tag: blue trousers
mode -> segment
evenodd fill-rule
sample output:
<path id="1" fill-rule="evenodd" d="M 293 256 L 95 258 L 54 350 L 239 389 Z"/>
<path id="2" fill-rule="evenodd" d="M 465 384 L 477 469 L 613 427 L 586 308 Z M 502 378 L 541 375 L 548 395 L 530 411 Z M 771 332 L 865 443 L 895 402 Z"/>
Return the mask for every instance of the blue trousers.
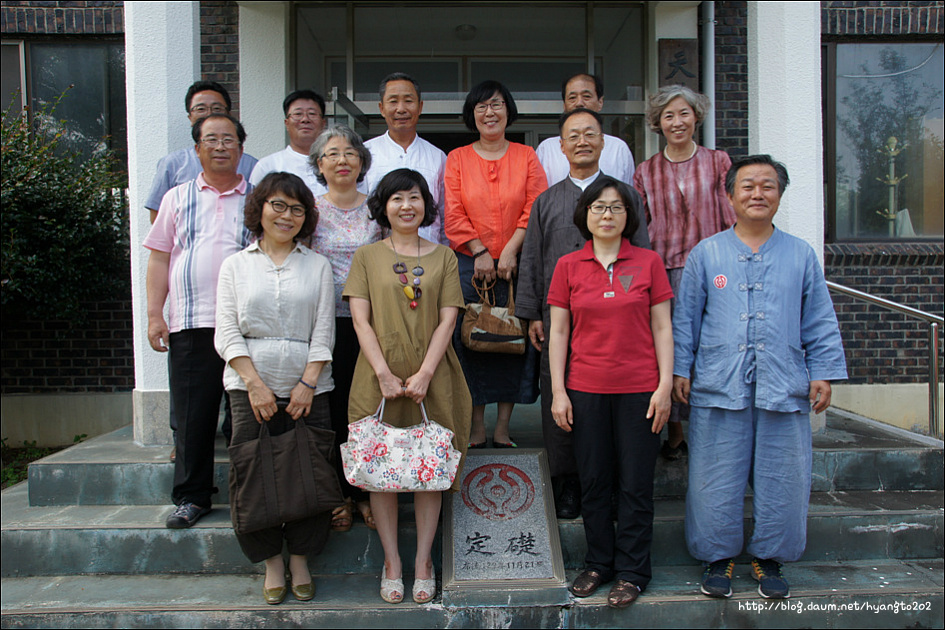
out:
<path id="1" fill-rule="evenodd" d="M 689 483 L 686 504 L 686 539 L 690 554 L 699 561 L 710 562 L 737 556 L 742 552 L 744 529 L 744 502 L 746 487 L 751 484 L 753 491 L 753 531 L 746 551 L 755 557 L 783 562 L 797 561 L 802 555 L 806 545 L 806 525 L 811 482 L 811 428 L 808 414 L 775 412 L 754 408 L 731 410 L 692 406 L 689 427 Z"/>

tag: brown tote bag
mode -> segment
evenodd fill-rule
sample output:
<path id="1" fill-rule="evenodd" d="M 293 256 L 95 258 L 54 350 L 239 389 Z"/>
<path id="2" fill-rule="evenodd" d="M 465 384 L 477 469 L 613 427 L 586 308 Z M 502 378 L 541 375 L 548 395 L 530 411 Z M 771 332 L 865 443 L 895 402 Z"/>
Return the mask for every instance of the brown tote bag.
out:
<path id="1" fill-rule="evenodd" d="M 266 422 L 260 423 L 259 438 L 229 447 L 230 462 L 229 486 L 232 523 L 237 534 L 245 534 L 310 517 L 341 505 L 344 501 L 335 470 L 329 461 L 335 436 L 333 431 L 310 426 L 300 420 L 295 422 L 295 427 L 277 436 L 271 436 Z"/>

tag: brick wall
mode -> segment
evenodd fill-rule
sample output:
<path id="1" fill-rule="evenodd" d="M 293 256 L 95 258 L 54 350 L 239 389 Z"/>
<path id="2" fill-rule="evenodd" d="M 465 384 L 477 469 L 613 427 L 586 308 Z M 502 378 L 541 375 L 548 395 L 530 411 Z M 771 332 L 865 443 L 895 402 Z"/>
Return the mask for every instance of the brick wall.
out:
<path id="1" fill-rule="evenodd" d="M 717 148 L 727 151 L 732 157 L 748 155 L 748 99 L 747 50 L 747 1 L 720 1 L 715 3 L 715 35 L 716 91 L 715 95 Z"/>
<path id="2" fill-rule="evenodd" d="M 89 321 L 86 326 L 78 330 L 71 330 L 68 322 L 52 320 L 46 321 L 25 320 L 16 322 L 4 321 L 0 350 L 0 370 L 3 394 L 34 394 L 72 392 L 105 392 L 130 391 L 134 386 L 134 363 L 132 337 L 131 301 L 129 300 L 88 304 Z"/>
<path id="3" fill-rule="evenodd" d="M 828 280 L 883 298 L 941 316 L 945 307 L 943 303 L 943 285 L 945 281 L 943 243 L 896 243 L 858 244 L 827 244 L 825 248 L 825 273 Z M 850 383 L 925 383 L 928 378 L 928 323 L 834 293 L 833 297 L 845 346 Z M 940 343 L 943 330 L 939 330 Z"/>
<path id="4" fill-rule="evenodd" d="M 43 2 L 11 1 L 4 0 L 0 9 L 0 33 L 7 35 L 108 35 L 123 34 L 123 1 L 83 1 Z"/>
<path id="5" fill-rule="evenodd" d="M 201 53 L 201 75 L 206 80 L 218 81 L 228 91 L 233 103 L 232 114 L 239 117 L 239 71 L 238 6 L 236 2 L 215 0 L 211 1 L 205 0 L 200 3 Z"/>
<path id="6" fill-rule="evenodd" d="M 859 1 L 822 1 L 822 34 L 826 36 L 865 35 L 897 35 L 941 33 L 945 32 L 945 3 L 938 1 Z"/>

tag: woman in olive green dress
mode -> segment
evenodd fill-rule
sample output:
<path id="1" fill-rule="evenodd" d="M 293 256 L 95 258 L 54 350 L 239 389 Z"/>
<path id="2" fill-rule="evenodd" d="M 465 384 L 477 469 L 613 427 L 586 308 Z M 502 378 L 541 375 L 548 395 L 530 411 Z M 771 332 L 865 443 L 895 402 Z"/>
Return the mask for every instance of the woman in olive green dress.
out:
<path id="1" fill-rule="evenodd" d="M 354 422 L 375 412 L 382 398 L 386 399 L 384 421 L 396 426 L 410 426 L 421 421 L 418 403 L 424 402 L 429 418 L 454 431 L 453 445 L 465 455 L 470 430 L 471 398 L 458 360 L 450 342 L 459 310 L 464 307 L 456 259 L 452 250 L 419 237 L 418 228 L 434 222 L 436 207 L 422 174 L 400 168 L 383 177 L 368 203 L 372 218 L 391 232 L 389 238 L 357 249 L 343 294 L 349 301 L 353 322 L 361 347 L 353 379 L 349 404 L 349 422 Z M 385 602 L 398 603 L 404 598 L 403 569 L 397 542 L 398 494 L 372 492 L 371 505 L 385 554 L 380 593 Z M 441 492 L 414 492 L 417 545 L 413 598 L 418 604 L 432 601 L 436 590 L 431 550 L 442 502 Z M 453 490 L 457 488 L 460 478 L 458 473 Z"/>

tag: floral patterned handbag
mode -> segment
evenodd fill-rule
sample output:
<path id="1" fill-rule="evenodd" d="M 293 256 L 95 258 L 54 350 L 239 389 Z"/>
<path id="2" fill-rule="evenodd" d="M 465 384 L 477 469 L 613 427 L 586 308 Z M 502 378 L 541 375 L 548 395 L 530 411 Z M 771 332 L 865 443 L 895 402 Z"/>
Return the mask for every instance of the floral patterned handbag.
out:
<path id="1" fill-rule="evenodd" d="M 442 491 L 450 488 L 455 478 L 461 459 L 461 452 L 452 445 L 453 432 L 428 418 L 424 404 L 420 403 L 422 422 L 416 425 L 404 428 L 394 427 L 382 421 L 385 403 L 382 399 L 377 412 L 349 425 L 349 440 L 340 446 L 345 478 L 353 486 L 374 492 L 405 492 Z"/>

